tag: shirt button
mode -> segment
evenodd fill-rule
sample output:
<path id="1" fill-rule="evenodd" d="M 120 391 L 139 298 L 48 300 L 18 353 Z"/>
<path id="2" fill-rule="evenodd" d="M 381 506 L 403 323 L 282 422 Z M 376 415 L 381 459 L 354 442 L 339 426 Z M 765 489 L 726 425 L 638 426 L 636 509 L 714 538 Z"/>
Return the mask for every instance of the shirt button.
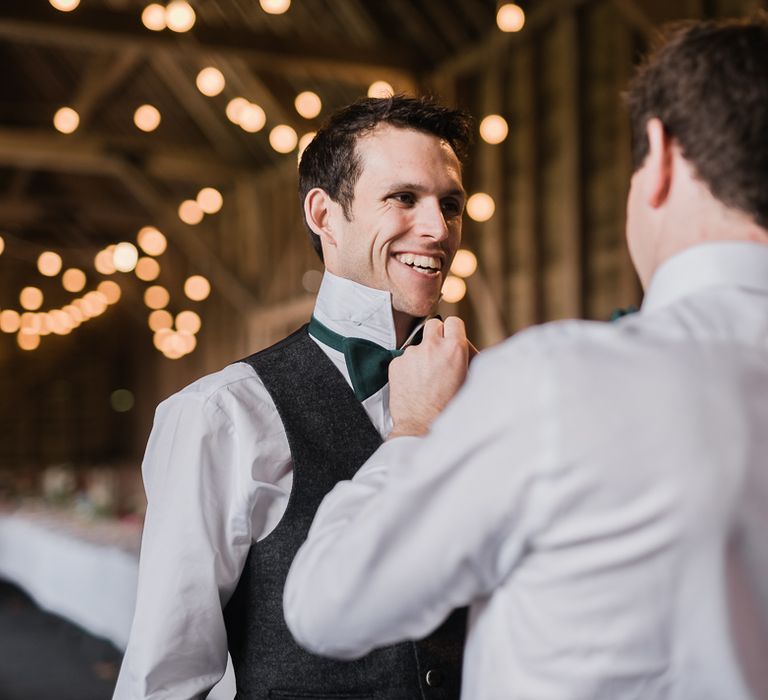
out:
<path id="1" fill-rule="evenodd" d="M 426 682 L 429 687 L 439 687 L 442 683 L 442 675 L 440 671 L 435 669 L 432 669 L 427 671 L 425 678 Z"/>

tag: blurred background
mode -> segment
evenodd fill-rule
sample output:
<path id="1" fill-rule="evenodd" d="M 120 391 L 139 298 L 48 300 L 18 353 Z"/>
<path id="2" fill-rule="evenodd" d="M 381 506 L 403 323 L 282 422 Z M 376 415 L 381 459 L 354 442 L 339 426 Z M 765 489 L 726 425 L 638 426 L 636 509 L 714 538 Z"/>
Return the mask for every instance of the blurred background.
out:
<path id="1" fill-rule="evenodd" d="M 533 323 L 568 317 L 607 320 L 615 309 L 641 303 L 641 290 L 623 240 L 625 201 L 631 169 L 629 128 L 620 97 L 637 61 L 663 23 L 674 19 L 744 16 L 767 4 L 754 0 L 529 0 L 221 0 L 3 0 L 0 4 L 0 59 L 5 67 L 0 85 L 0 580 L 0 698 L 109 698 L 132 616 L 144 498 L 139 469 L 156 403 L 199 376 L 266 346 L 309 319 L 322 268 L 306 239 L 297 194 L 297 159 L 313 133 L 331 111 L 367 94 L 426 93 L 468 110 L 477 121 L 476 144 L 464 179 L 469 197 L 462 246 L 444 290 L 443 313 L 463 315 L 475 344 L 484 348 Z"/>

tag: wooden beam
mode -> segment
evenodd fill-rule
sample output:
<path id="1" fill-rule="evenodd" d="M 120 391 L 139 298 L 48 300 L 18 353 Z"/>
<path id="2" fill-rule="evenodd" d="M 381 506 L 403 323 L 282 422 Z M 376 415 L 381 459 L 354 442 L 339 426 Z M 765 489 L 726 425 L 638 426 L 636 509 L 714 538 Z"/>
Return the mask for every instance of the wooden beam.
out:
<path id="1" fill-rule="evenodd" d="M 187 113 L 197 125 L 215 149 L 230 160 L 237 160 L 244 148 L 242 142 L 235 137 L 234 133 L 235 126 L 229 123 L 224 115 L 219 115 L 205 96 L 201 94 L 194 84 L 194 76 L 181 69 L 174 57 L 165 52 L 160 52 L 153 56 L 152 63 L 157 73 Z"/>
<path id="2" fill-rule="evenodd" d="M 523 30 L 517 33 L 505 33 L 494 27 L 485 38 L 473 46 L 439 64 L 434 70 L 433 74 L 448 74 L 457 76 L 483 69 L 497 59 L 513 45 L 527 42 L 536 35 L 536 30 L 550 22 L 563 12 L 572 10 L 594 0 L 543 0 L 535 3 L 526 16 L 526 21 Z"/>
<path id="3" fill-rule="evenodd" d="M 368 49 L 350 46 L 344 42 L 323 40 L 317 37 L 307 40 L 251 31 L 242 26 L 205 26 L 199 19 L 192 31 L 180 35 L 169 31 L 153 32 L 143 27 L 140 18 L 140 8 L 125 10 L 82 4 L 75 12 L 61 13 L 46 4 L 42 7 L 24 0 L 4 0 L 0 20 L 0 37 L 19 43 L 31 43 L 101 51 L 113 51 L 120 48 L 136 48 L 149 55 L 159 50 L 188 53 L 201 52 L 241 57 L 258 69 L 323 76 L 343 81 L 348 79 L 357 84 L 361 75 L 366 80 L 384 79 L 398 81 L 410 79 L 420 66 L 419 59 L 410 48 L 390 37 L 385 48 Z"/>
<path id="4" fill-rule="evenodd" d="M 93 60 L 86 73 L 85 78 L 72 102 L 72 106 L 78 113 L 80 117 L 79 129 L 87 124 L 99 105 L 108 99 L 127 79 L 132 73 L 140 62 L 141 54 L 134 48 L 129 48 L 107 57 L 99 55 Z"/>

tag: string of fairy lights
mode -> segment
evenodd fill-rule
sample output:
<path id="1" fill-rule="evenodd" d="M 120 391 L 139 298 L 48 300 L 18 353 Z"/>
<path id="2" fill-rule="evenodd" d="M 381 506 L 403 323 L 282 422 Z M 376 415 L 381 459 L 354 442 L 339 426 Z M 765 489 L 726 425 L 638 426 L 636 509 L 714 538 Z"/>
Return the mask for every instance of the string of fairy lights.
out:
<path id="1" fill-rule="evenodd" d="M 48 335 L 65 335 L 102 314 L 122 298 L 119 282 L 109 279 L 102 280 L 86 291 L 90 275 L 76 267 L 63 268 L 62 254 L 46 250 L 37 258 L 38 273 L 44 277 L 59 277 L 65 290 L 75 295 L 66 306 L 41 311 L 45 301 L 43 291 L 33 283 L 24 286 L 18 296 L 18 307 L 0 307 L 0 332 L 15 334 L 19 348 L 33 350 L 40 346 L 41 338 Z M 160 274 L 159 258 L 167 248 L 165 236 L 156 228 L 147 225 L 137 233 L 136 244 L 125 241 L 108 246 L 95 255 L 93 270 L 103 276 L 132 273 L 148 285 L 144 292 L 144 303 L 149 310 L 148 323 L 153 335 L 154 346 L 168 358 L 177 359 L 194 351 L 202 322 L 198 312 L 186 308 L 174 314 L 168 310 L 171 299 L 168 289 L 155 283 Z M 190 31 L 198 18 L 191 4 L 185 0 L 172 0 L 166 4 L 150 3 L 141 12 L 141 21 L 147 30 L 155 32 L 170 31 L 180 33 Z M 268 117 L 263 107 L 243 96 L 237 95 L 228 100 L 224 112 L 230 122 L 250 134 L 262 132 L 267 127 Z M 477 271 L 477 257 L 469 250 L 461 249 L 457 253 L 443 287 L 443 299 L 451 304 L 460 301 L 466 294 L 466 279 Z M 181 221 L 191 226 L 199 224 L 206 215 L 216 214 L 223 207 L 223 196 L 216 188 L 206 187 L 195 198 L 182 201 L 176 210 Z M 289 154 L 296 150 L 298 159 L 315 134 L 312 130 L 300 136 L 291 125 L 279 123 L 269 128 L 267 140 L 277 153 Z M 208 64 L 195 75 L 195 85 L 202 95 L 213 98 L 222 94 L 228 82 L 219 68 Z M 509 125 L 502 115 L 490 114 L 481 119 L 478 132 L 485 143 L 492 145 L 502 144 L 508 136 Z M 495 21 L 502 32 L 519 32 L 525 24 L 525 13 L 517 3 L 499 2 Z M 476 222 L 486 222 L 495 215 L 495 202 L 488 193 L 476 192 L 467 199 L 466 214 Z M 142 104 L 136 107 L 132 117 L 136 128 L 147 133 L 157 130 L 162 122 L 162 114 L 156 105 Z M 311 91 L 302 91 L 294 99 L 294 107 L 299 116 L 311 121 L 321 114 L 323 106 L 320 96 Z M 80 115 L 72 105 L 63 105 L 53 115 L 53 126 L 62 134 L 73 134 L 80 126 Z M 193 275 L 184 282 L 184 295 L 188 301 L 202 302 L 211 292 L 210 282 L 202 275 Z M 288 11 L 292 0 L 259 0 L 260 9 L 269 14 L 279 15 Z M 395 88 L 383 79 L 370 84 L 367 90 L 368 97 L 386 97 L 395 93 Z M 48 0 L 53 7 L 63 12 L 74 11 L 80 4 L 80 0 Z M 314 271 L 308 271 L 303 282 L 306 288 Z M 0 256 L 6 246 L 0 236 Z"/>

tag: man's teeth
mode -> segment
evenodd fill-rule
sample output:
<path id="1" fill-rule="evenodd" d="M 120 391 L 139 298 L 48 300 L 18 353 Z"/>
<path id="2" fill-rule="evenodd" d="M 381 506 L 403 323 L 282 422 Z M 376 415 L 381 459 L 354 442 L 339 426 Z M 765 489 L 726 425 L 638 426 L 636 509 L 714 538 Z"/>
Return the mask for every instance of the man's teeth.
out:
<path id="1" fill-rule="evenodd" d="M 415 267 L 428 269 L 431 270 L 440 270 L 442 266 L 440 259 L 435 257 L 405 253 L 403 254 L 397 254 L 396 259 L 402 263 Z"/>

